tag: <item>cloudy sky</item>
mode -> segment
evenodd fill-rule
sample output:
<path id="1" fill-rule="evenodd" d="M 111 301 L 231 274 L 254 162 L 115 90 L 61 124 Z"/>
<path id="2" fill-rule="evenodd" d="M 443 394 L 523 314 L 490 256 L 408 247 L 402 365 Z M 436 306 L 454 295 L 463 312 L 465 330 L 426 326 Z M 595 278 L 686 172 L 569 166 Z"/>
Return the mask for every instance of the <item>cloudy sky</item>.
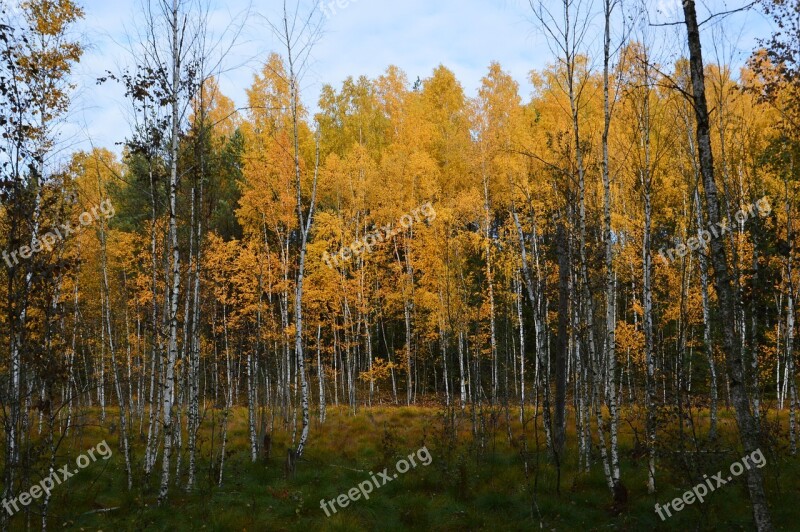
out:
<path id="1" fill-rule="evenodd" d="M 530 96 L 529 72 L 552 63 L 552 55 L 540 27 L 536 23 L 528 0 L 323 0 L 323 33 L 314 48 L 307 72 L 302 80 L 303 100 L 314 111 L 321 86 L 327 82 L 337 88 L 346 77 L 364 75 L 374 79 L 392 63 L 405 71 L 410 81 L 427 78 L 440 63 L 454 71 L 469 97 L 475 94 L 490 62 L 497 61 L 520 83 L 523 99 Z M 103 146 L 119 151 L 117 144 L 128 134 L 127 104 L 119 87 L 111 83 L 98 86 L 94 81 L 108 71 L 118 72 L 132 62 L 127 43 L 137 31 L 142 0 L 82 0 L 86 15 L 79 30 L 88 48 L 77 71 L 78 89 L 73 112 L 63 136 L 65 153 L 77 147 Z M 213 34 L 225 41 L 241 26 L 235 47 L 227 54 L 221 81 L 222 91 L 240 105 L 245 105 L 245 91 L 267 54 L 280 48 L 265 20 L 278 20 L 280 0 L 212 0 L 209 19 Z M 740 65 L 756 44 L 756 38 L 767 35 L 771 27 L 760 13 L 738 13 L 704 27 L 706 61 L 712 61 L 717 55 Z M 665 63 L 682 54 L 682 26 L 650 26 L 646 31 Z M 650 22 L 661 23 L 680 20 L 679 0 L 647 0 Z M 749 0 L 702 0 L 698 3 L 701 20 L 710 13 L 736 9 Z M 597 51 L 602 39 L 601 18 L 595 17 L 593 30 L 589 32 L 586 46 Z M 625 0 L 630 6 L 642 0 Z M 543 0 L 554 5 L 556 0 Z"/>

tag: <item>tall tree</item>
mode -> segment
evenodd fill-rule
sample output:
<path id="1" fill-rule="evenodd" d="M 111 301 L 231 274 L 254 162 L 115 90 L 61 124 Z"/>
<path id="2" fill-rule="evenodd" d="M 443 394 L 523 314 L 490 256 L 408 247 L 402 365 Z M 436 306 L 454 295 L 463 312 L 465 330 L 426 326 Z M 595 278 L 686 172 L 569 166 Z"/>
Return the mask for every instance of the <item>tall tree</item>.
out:
<path id="1" fill-rule="evenodd" d="M 740 438 L 746 453 L 752 453 L 760 448 L 760 436 L 758 424 L 750 408 L 750 402 L 742 361 L 741 348 L 737 340 L 734 311 L 734 295 L 729 269 L 728 259 L 724 239 L 711 239 L 711 261 L 714 271 L 719 317 L 723 334 L 723 341 L 730 380 L 730 394 L 735 408 Z M 686 0 L 683 5 L 685 24 L 687 29 L 693 105 L 695 112 L 697 146 L 705 195 L 705 204 L 708 222 L 714 227 L 722 221 L 714 172 L 714 164 L 709 123 L 709 115 L 706 97 L 705 75 L 698 19 L 694 0 Z M 759 531 L 773 530 L 761 472 L 759 468 L 750 468 L 747 472 L 747 482 L 756 525 Z"/>
<path id="2" fill-rule="evenodd" d="M 49 367 L 50 374 L 37 375 L 34 366 L 29 373 L 26 366 L 35 360 L 32 333 L 30 306 L 36 298 L 34 285 L 41 276 L 57 281 L 44 287 L 48 306 L 55 308 L 62 276 L 47 274 L 49 268 L 39 255 L 31 259 L 29 253 L 42 250 L 42 223 L 53 216 L 58 220 L 59 212 L 53 208 L 64 204 L 63 197 L 56 202 L 47 199 L 53 191 L 62 196 L 67 190 L 59 190 L 61 182 L 55 175 L 51 157 L 58 146 L 58 125 L 69 109 L 73 90 L 71 71 L 83 54 L 83 46 L 71 33 L 83 14 L 81 8 L 70 0 L 32 0 L 19 4 L 19 9 L 11 11 L 5 2 L 0 8 L 0 125 L 2 129 L 0 191 L 3 200 L 4 256 L 15 257 L 5 272 L 6 298 L 5 303 L 9 359 L 6 365 L 9 373 L 8 386 L 2 393 L 5 444 L 3 495 L 10 497 L 20 479 L 18 474 L 28 415 L 22 404 L 29 404 L 33 390 L 24 390 L 26 380 L 30 387 L 38 376 L 50 381 L 59 375 L 55 367 Z M 42 515 L 42 527 L 46 528 L 47 514 Z M 55 448 L 50 448 L 51 455 L 55 456 Z M 7 514 L 1 516 L 4 525 Z"/>

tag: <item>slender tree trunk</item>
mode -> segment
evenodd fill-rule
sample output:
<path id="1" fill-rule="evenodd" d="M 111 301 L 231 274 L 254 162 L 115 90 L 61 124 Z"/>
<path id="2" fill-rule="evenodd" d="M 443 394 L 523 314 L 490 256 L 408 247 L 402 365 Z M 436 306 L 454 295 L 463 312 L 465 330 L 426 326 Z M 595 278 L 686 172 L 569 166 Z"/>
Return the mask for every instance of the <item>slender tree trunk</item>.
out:
<path id="1" fill-rule="evenodd" d="M 177 336 L 178 332 L 178 309 L 180 290 L 180 251 L 178 242 L 177 225 L 178 154 L 179 150 L 179 108 L 181 53 L 179 42 L 179 17 L 178 0 L 172 0 L 171 20 L 172 40 L 171 56 L 172 60 L 171 95 L 171 132 L 169 196 L 169 235 L 172 254 L 172 282 L 169 293 L 169 338 L 168 353 L 164 377 L 163 406 L 163 428 L 164 442 L 162 475 L 159 496 L 159 505 L 165 502 L 168 492 L 173 435 L 173 427 L 172 410 L 175 393 L 175 366 L 178 354 Z"/>
<path id="2" fill-rule="evenodd" d="M 736 338 L 734 307 L 734 297 L 723 239 L 711 239 L 711 255 L 723 334 L 723 341 L 730 380 L 730 392 L 736 413 L 740 436 L 745 452 L 749 454 L 760 448 L 759 428 L 751 411 L 742 364 L 742 354 Z M 705 92 L 705 80 L 699 28 L 694 0 L 685 0 L 683 6 L 689 46 L 693 101 L 697 124 L 697 141 L 709 223 L 716 226 L 721 220 L 720 209 L 714 177 L 714 167 L 709 124 L 709 118 Z M 749 468 L 747 472 L 747 481 L 755 522 L 759 531 L 772 530 L 771 518 L 760 468 Z"/>
<path id="3" fill-rule="evenodd" d="M 512 210 L 512 214 L 520 244 L 523 277 L 529 301 L 533 310 L 536 339 L 537 367 L 536 387 L 538 391 L 538 368 L 546 369 L 549 353 L 545 337 L 547 333 L 547 328 L 543 322 L 542 315 L 544 306 L 542 301 L 543 295 L 543 285 L 538 266 L 538 254 L 535 233 L 532 239 L 537 268 L 537 284 L 534 283 L 530 269 L 524 233 L 521 226 L 516 212 Z M 549 372 L 547 372 L 544 382 L 542 414 L 547 444 L 552 453 L 558 465 L 560 453 L 554 445 L 553 425 L 551 417 L 550 392 L 550 387 L 548 382 Z"/>
<path id="4" fill-rule="evenodd" d="M 610 20 L 614 5 L 614 0 L 604 0 L 604 59 L 603 82 L 604 120 L 602 139 L 602 175 L 604 191 L 604 224 L 606 291 L 606 328 L 605 347 L 607 371 L 607 398 L 610 421 L 611 467 L 613 484 L 619 482 L 619 464 L 617 435 L 618 427 L 618 413 L 616 387 L 617 370 L 615 334 L 616 330 L 616 301 L 615 278 L 613 259 L 613 240 L 611 222 L 611 212 L 612 208 L 609 151 L 609 132 L 611 120 L 609 71 L 610 67 L 610 55 L 611 33 Z"/>
<path id="5" fill-rule="evenodd" d="M 567 233 L 563 222 L 559 221 L 556 226 L 556 243 L 558 262 L 559 295 L 557 328 L 555 376 L 556 384 L 554 444 L 558 453 L 562 453 L 566 442 L 566 421 L 565 417 L 566 395 L 566 367 L 569 356 L 568 349 L 567 326 L 569 318 L 569 284 L 570 266 L 568 252 Z"/>
<path id="6" fill-rule="evenodd" d="M 288 13 L 284 3 L 284 10 L 283 27 L 289 67 L 290 102 L 294 151 L 293 155 L 294 161 L 296 208 L 299 229 L 301 233 L 295 290 L 294 310 L 295 324 L 295 351 L 297 362 L 297 370 L 300 374 L 301 388 L 302 428 L 301 436 L 293 457 L 289 456 L 291 463 L 302 456 L 309 432 L 309 392 L 308 381 L 305 369 L 305 360 L 303 346 L 303 325 L 302 304 L 308 236 L 313 222 L 316 197 L 316 189 L 319 166 L 319 139 L 317 139 L 316 158 L 312 187 L 312 194 L 306 217 L 302 201 L 302 192 L 299 135 L 299 89 L 296 76 L 292 33 L 289 28 Z"/>
<path id="7" fill-rule="evenodd" d="M 520 355 L 519 365 L 520 365 L 519 379 L 520 385 L 520 424 L 525 424 L 525 376 L 525 334 L 522 305 L 522 287 L 521 272 L 517 271 L 514 284 L 517 315 L 517 324 L 519 329 Z"/>
<path id="8" fill-rule="evenodd" d="M 789 406 L 789 429 L 790 451 L 793 456 L 797 454 L 797 427 L 796 414 L 798 403 L 794 355 L 795 311 L 794 270 L 793 266 L 794 236 L 791 203 L 789 196 L 789 183 L 784 180 L 785 208 L 787 220 L 787 240 L 789 247 L 787 262 L 787 291 L 786 358 L 786 371 L 788 384 Z M 794 157 L 791 158 L 790 169 L 794 171 Z"/>
<path id="9" fill-rule="evenodd" d="M 711 332 L 710 302 L 709 293 L 708 268 L 707 259 L 705 253 L 699 253 L 699 267 L 701 279 L 703 321 L 704 325 L 703 337 L 705 350 L 710 372 L 710 421 L 709 438 L 713 440 L 717 437 L 718 403 L 717 375 L 713 352 L 713 345 Z M 699 190 L 695 189 L 694 195 L 696 206 L 695 210 L 698 229 L 698 239 L 703 230 L 701 204 Z"/>
<path id="10" fill-rule="evenodd" d="M 647 94 L 645 105 L 645 167 L 642 172 L 644 203 L 644 229 L 642 257 L 643 263 L 643 326 L 645 339 L 646 389 L 646 435 L 648 458 L 648 493 L 655 493 L 655 455 L 656 433 L 656 401 L 655 361 L 654 344 L 652 290 L 652 278 L 653 270 L 651 246 L 652 242 L 652 202 L 651 198 L 652 180 L 650 168 L 649 94 Z"/>
<path id="11" fill-rule="evenodd" d="M 317 367 L 319 390 L 319 409 L 320 423 L 324 422 L 326 417 L 325 379 L 325 369 L 322 363 L 321 356 L 321 323 L 318 323 L 316 341 L 317 355 Z"/>
<path id="12" fill-rule="evenodd" d="M 187 427 L 188 431 L 188 470 L 187 491 L 194 488 L 196 471 L 197 437 L 200 421 L 199 408 L 200 336 L 200 314 L 201 302 L 200 281 L 202 273 L 202 213 L 206 167 L 205 150 L 206 118 L 205 113 L 206 107 L 205 92 L 201 87 L 200 94 L 200 111 L 199 166 L 197 208 L 195 234 L 196 248 L 194 260 L 194 280 L 192 300 L 193 304 L 192 310 L 188 384 L 189 390 L 189 411 Z"/>
<path id="13" fill-rule="evenodd" d="M 120 442 L 123 452 L 128 490 L 132 490 L 132 474 L 127 423 L 127 406 L 126 395 L 123 391 L 116 355 L 113 333 L 110 307 L 111 303 L 110 288 L 108 278 L 107 251 L 106 241 L 105 222 L 101 220 L 100 225 L 100 231 L 103 295 L 105 299 L 105 325 L 108 335 L 108 343 L 112 361 L 112 366 L 114 377 L 115 388 L 119 405 L 120 437 Z"/>

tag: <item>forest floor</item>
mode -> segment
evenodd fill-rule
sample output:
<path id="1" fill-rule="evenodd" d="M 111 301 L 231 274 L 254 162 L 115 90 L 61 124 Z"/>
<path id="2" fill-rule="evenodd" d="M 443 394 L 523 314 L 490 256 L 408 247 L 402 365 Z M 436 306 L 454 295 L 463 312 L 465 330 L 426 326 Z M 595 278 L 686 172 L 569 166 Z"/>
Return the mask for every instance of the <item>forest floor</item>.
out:
<path id="1" fill-rule="evenodd" d="M 329 409 L 325 424 L 312 423 L 308 446 L 293 478 L 286 478 L 284 463 L 289 435 L 281 429 L 275 432 L 271 459 L 250 463 L 246 409 L 237 409 L 230 425 L 223 486 L 217 486 L 218 474 L 207 461 L 213 440 L 215 457 L 219 455 L 219 432 L 208 427 L 201 435 L 204 461 L 199 462 L 197 489 L 191 493 L 173 486 L 167 506 L 157 506 L 160 460 L 148 482 L 142 476 L 143 438 L 134 437 L 134 490 L 127 492 L 122 455 L 117 446 L 118 429 L 111 437 L 107 428 L 85 422 L 79 436 L 66 438 L 57 465 L 66 464 L 105 438 L 115 454 L 107 461 L 99 460 L 53 489 L 49 525 L 54 530 L 288 530 L 309 531 L 406 530 L 749 530 L 753 528 L 743 475 L 710 493 L 703 504 L 695 502 L 662 521 L 653 508 L 656 503 L 664 505 L 719 471 L 725 471 L 742 456 L 734 442 L 735 424 L 729 411 L 721 412 L 721 437 L 715 445 L 719 452 L 696 452 L 688 427 L 683 437 L 687 453 L 678 453 L 681 437 L 671 423 L 661 429 L 656 495 L 648 495 L 646 487 L 646 461 L 639 442 L 643 436 L 636 423 L 620 422 L 621 477 L 627 489 L 627 502 L 614 505 L 598 456 L 590 473 L 578 472 L 575 434 L 570 432 L 557 493 L 558 473 L 545 451 L 544 434 L 539 434 L 538 448 L 529 426 L 527 442 L 522 442 L 518 410 L 509 411 L 513 439 L 509 443 L 505 412 L 485 413 L 485 445 L 475 445 L 469 411 L 455 410 L 455 422 L 446 422 L 445 409 L 428 407 L 362 407 L 355 415 L 342 407 Z M 796 530 L 800 512 L 800 457 L 790 457 L 784 441 L 778 440 L 772 452 L 766 452 L 764 472 L 776 530 Z M 22 511 L 12 519 L 12 529 L 40 529 L 37 507 L 33 503 L 27 516 Z M 329 518 L 319 502 L 339 498 L 348 505 L 337 504 Z M 398 461 L 405 457 L 409 470 L 394 477 Z M 527 479 L 521 451 L 526 444 L 529 452 Z M 182 460 L 183 486 L 187 461 L 185 442 Z M 105 427 L 110 426 L 115 414 L 108 410 Z M 368 500 L 363 499 L 374 473 Z M 345 501 L 348 491 L 359 499 Z M 386 468 L 390 481 L 378 474 Z"/>

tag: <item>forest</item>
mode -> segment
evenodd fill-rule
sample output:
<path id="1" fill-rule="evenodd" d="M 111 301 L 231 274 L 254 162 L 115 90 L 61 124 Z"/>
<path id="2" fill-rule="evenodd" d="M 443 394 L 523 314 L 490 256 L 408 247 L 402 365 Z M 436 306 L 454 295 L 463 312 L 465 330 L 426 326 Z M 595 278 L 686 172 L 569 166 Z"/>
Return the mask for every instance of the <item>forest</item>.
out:
<path id="1" fill-rule="evenodd" d="M 342 83 L 322 85 L 317 102 L 304 97 L 305 78 L 316 51 L 326 45 L 325 23 L 361 5 L 349 1 L 287 0 L 253 3 L 245 17 L 281 45 L 258 58 L 244 102 L 223 94 L 220 82 L 240 19 L 222 36 L 212 33 L 207 0 L 140 0 L 127 62 L 93 72 L 97 87 L 116 86 L 129 127 L 113 139 L 90 139 L 77 147 L 60 133 L 74 117 L 77 69 L 91 44 L 75 29 L 93 13 L 78 0 L 1 0 L 0 5 L 0 407 L 2 413 L 0 530 L 62 530 L 797 530 L 799 489 L 796 303 L 800 295 L 800 244 L 793 217 L 800 212 L 800 1 L 676 2 L 665 22 L 653 22 L 666 3 L 637 0 L 525 0 L 526 27 L 497 28 L 497 32 L 533 31 L 548 44 L 549 64 L 529 71 L 530 95 L 499 61 L 488 64 L 473 96 L 445 63 L 419 77 L 391 64 L 377 77 L 360 76 L 355 63 Z M 771 27 L 739 62 L 718 51 L 742 13 L 758 13 Z M 268 3 L 278 16 L 257 15 Z"/>

